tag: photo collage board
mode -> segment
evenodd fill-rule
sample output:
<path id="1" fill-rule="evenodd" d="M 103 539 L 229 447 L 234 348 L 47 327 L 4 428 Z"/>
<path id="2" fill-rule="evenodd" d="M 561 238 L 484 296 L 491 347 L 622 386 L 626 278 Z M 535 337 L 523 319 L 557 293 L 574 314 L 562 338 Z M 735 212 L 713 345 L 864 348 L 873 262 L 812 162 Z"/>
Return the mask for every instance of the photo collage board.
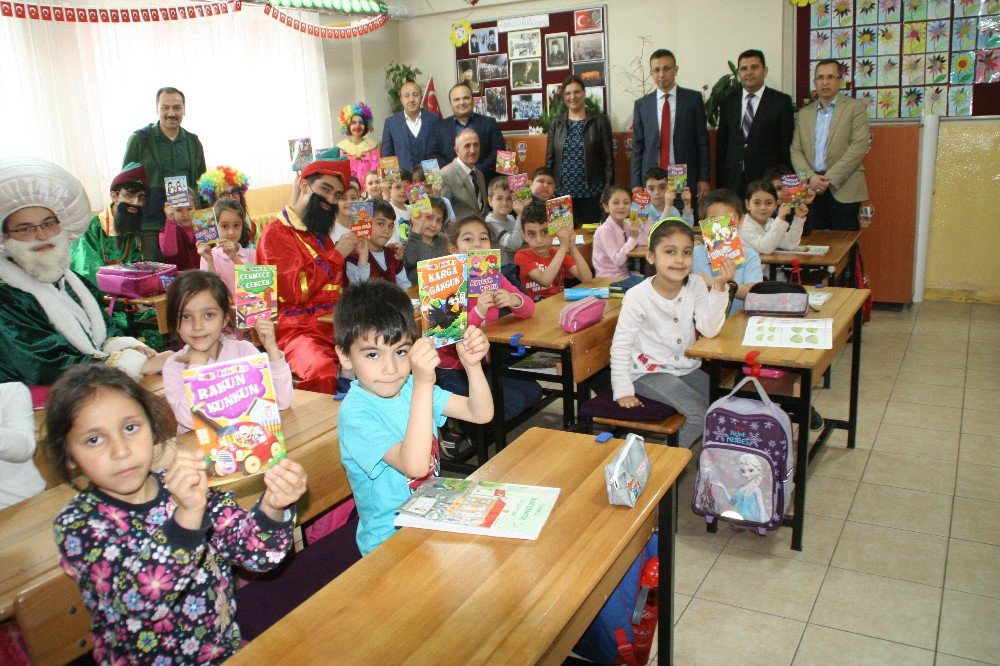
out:
<path id="1" fill-rule="evenodd" d="M 799 16 L 797 76 L 800 102 L 813 87 L 812 81 L 815 64 L 823 58 L 836 58 L 846 65 L 845 84 L 853 96 L 865 102 L 869 117 L 873 119 L 917 118 L 923 115 L 963 116 L 996 114 L 1000 91 L 1000 0 L 818 0 L 801 12 L 808 13 L 808 30 L 804 30 L 805 16 Z M 809 71 L 802 71 L 806 61 Z"/>
<path id="2" fill-rule="evenodd" d="M 602 109 L 606 109 L 609 72 L 606 25 L 607 17 L 606 5 L 589 8 L 472 23 L 470 41 L 456 49 L 456 78 L 469 83 L 473 89 L 474 112 L 493 117 L 503 131 L 526 131 L 531 123 L 551 108 L 552 101 L 558 98 L 561 82 L 572 73 L 584 80 L 586 96 L 595 98 Z"/>

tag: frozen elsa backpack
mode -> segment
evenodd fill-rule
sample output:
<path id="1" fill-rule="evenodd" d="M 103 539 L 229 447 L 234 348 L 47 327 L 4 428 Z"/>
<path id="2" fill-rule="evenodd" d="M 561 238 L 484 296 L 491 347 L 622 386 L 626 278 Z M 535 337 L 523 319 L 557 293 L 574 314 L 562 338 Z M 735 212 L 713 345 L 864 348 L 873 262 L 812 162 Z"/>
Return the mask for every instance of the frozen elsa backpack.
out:
<path id="1" fill-rule="evenodd" d="M 705 517 L 709 524 L 720 518 L 747 527 L 761 535 L 780 526 L 793 489 L 794 453 L 791 424 L 788 414 L 770 400 L 755 377 L 746 377 L 726 396 L 713 403 L 706 414 L 704 435 L 695 484 L 692 506 L 694 512 Z M 753 382 L 761 400 L 735 396 L 747 382 Z"/>

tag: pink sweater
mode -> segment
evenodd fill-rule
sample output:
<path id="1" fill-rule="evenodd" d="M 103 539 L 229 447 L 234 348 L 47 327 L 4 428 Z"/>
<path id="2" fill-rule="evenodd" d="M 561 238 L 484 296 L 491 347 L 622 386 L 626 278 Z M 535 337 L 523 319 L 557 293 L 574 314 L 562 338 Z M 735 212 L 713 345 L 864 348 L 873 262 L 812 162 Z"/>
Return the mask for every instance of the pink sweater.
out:
<path id="1" fill-rule="evenodd" d="M 638 242 L 636 238 L 632 238 L 625 230 L 609 216 L 596 230 L 594 236 L 592 261 L 596 277 L 628 278 L 629 274 L 628 267 L 628 252 L 635 248 Z"/>
<path id="2" fill-rule="evenodd" d="M 522 303 L 520 307 L 510 309 L 517 318 L 528 318 L 533 315 L 535 308 L 535 302 L 511 284 L 506 278 L 501 275 L 500 288 L 521 297 Z M 485 323 L 497 320 L 499 316 L 499 309 L 495 306 L 488 309 L 484 320 L 476 307 L 479 298 L 470 296 L 468 300 L 468 324 L 480 327 Z M 446 369 L 462 369 L 455 344 L 437 349 L 441 362 L 439 367 Z"/>
<path id="3" fill-rule="evenodd" d="M 218 245 L 213 248 L 211 253 L 216 274 L 220 276 L 227 286 L 231 295 L 235 296 L 235 266 L 233 262 L 225 252 Z M 256 264 L 256 255 L 254 249 L 240 247 L 237 254 L 243 264 Z M 205 259 L 201 257 L 200 264 L 200 270 L 209 271 L 208 265 Z"/>
<path id="4" fill-rule="evenodd" d="M 186 353 L 189 348 L 186 344 L 178 353 L 168 358 L 164 365 L 162 372 L 165 396 L 173 411 L 178 424 L 178 435 L 193 428 L 193 419 L 190 405 L 186 396 L 183 379 L 183 371 L 189 367 L 186 363 L 176 361 L 175 358 Z M 291 370 L 283 357 L 280 361 L 270 361 L 271 372 L 279 410 L 287 409 L 292 403 L 294 393 Z M 212 362 L 230 361 L 259 353 L 258 349 L 250 342 L 223 336 L 218 358 Z"/>

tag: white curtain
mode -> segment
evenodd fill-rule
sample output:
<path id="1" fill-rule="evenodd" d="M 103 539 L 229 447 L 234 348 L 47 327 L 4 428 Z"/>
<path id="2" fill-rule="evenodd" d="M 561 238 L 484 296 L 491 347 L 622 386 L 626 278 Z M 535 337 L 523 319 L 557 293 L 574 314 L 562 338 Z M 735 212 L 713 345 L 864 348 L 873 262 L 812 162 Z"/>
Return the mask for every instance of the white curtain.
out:
<path id="1" fill-rule="evenodd" d="M 0 156 L 27 155 L 40 157 L 62 165 L 83 181 L 95 210 L 106 204 L 111 179 L 120 171 L 127 139 L 133 131 L 156 120 L 155 91 L 169 85 L 185 92 L 187 113 L 182 126 L 200 136 L 209 167 L 228 164 L 249 174 L 252 188 L 288 183 L 292 180 L 288 150 L 289 138 L 311 137 L 316 148 L 334 145 L 322 39 L 303 35 L 264 15 L 260 7 L 244 6 L 242 12 L 201 19 L 135 24 L 79 24 L 0 18 Z M 122 2 L 116 6 L 161 6 L 165 3 Z M 66 2 L 66 7 L 85 4 Z M 316 19 L 312 13 L 300 18 Z"/>

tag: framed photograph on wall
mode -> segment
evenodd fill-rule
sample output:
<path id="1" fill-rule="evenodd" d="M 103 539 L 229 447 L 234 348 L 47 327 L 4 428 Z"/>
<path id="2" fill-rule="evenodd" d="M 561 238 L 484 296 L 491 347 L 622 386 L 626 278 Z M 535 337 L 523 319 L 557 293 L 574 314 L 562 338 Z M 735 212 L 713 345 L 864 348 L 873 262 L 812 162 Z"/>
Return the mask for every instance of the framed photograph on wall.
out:
<path id="1" fill-rule="evenodd" d="M 508 79 L 508 56 L 504 54 L 481 56 L 478 59 L 478 74 L 480 82 L 493 80 Z"/>
<path id="2" fill-rule="evenodd" d="M 473 99 L 473 112 L 480 115 L 487 115 L 486 96 L 474 96 Z"/>
<path id="3" fill-rule="evenodd" d="M 594 97 L 599 102 L 599 107 L 602 111 L 606 111 L 604 93 L 604 87 L 588 87 L 584 89 L 586 98 Z"/>
<path id="4" fill-rule="evenodd" d="M 532 58 L 537 58 L 541 57 L 541 37 L 539 29 L 534 30 L 512 31 L 507 33 L 508 49 L 508 54 L 511 59 Z"/>
<path id="5" fill-rule="evenodd" d="M 574 32 L 577 34 L 599 32 L 603 32 L 604 28 L 603 23 L 603 12 L 601 8 L 594 8 L 596 9 L 580 10 L 574 12 Z"/>
<path id="6" fill-rule="evenodd" d="M 472 89 L 473 93 L 479 93 L 481 89 L 479 81 L 478 70 L 478 62 L 477 58 L 470 58 L 457 61 L 457 82 L 463 82 L 468 84 Z"/>
<path id="7" fill-rule="evenodd" d="M 545 36 L 546 69 L 550 71 L 557 70 L 564 70 L 569 69 L 568 33 L 556 33 Z"/>
<path id="8" fill-rule="evenodd" d="M 493 87 L 485 89 L 486 107 L 484 115 L 490 116 L 498 122 L 508 122 L 507 95 L 507 87 Z"/>
<path id="9" fill-rule="evenodd" d="M 541 61 L 539 57 L 535 59 L 519 60 L 510 61 L 510 82 L 512 90 L 525 90 L 538 89 L 542 87 L 542 80 Z"/>
<path id="10" fill-rule="evenodd" d="M 511 99 L 511 110 L 512 120 L 532 120 L 540 118 L 542 114 L 543 96 L 539 91 L 535 93 L 525 93 L 513 95 Z"/>
<path id="11" fill-rule="evenodd" d="M 546 108 L 549 110 L 550 114 L 554 103 L 561 101 L 561 83 L 551 83 L 546 85 Z"/>
<path id="12" fill-rule="evenodd" d="M 604 32 L 571 37 L 571 46 L 572 62 L 593 61 L 605 59 L 604 48 Z"/>
<path id="13" fill-rule="evenodd" d="M 470 54 L 477 54 L 494 53 L 498 52 L 498 33 L 495 27 L 473 30 L 469 42 L 469 50 Z"/>
<path id="14" fill-rule="evenodd" d="M 574 63 L 572 67 L 573 74 L 579 77 L 587 88 L 592 87 L 601 87 L 606 85 L 605 65 L 604 61 Z"/>

